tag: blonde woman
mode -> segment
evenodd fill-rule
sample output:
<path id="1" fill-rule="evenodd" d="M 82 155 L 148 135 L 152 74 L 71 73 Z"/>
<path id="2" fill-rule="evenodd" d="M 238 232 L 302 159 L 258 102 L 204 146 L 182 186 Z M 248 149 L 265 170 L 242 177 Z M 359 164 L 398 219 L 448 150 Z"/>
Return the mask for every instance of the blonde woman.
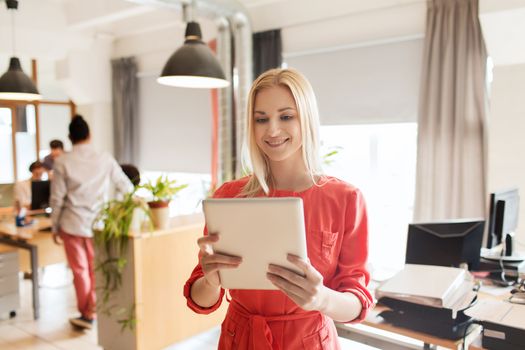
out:
<path id="1" fill-rule="evenodd" d="M 290 254 L 287 259 L 305 273 L 304 277 L 274 264 L 268 267 L 267 278 L 280 290 L 230 290 L 231 300 L 222 328 L 218 349 L 339 349 L 336 330 L 332 320 L 343 322 L 360 322 L 373 301 L 366 287 L 370 276 L 365 267 L 367 256 L 367 216 L 363 196 L 358 189 L 340 180 L 322 174 L 319 156 L 319 125 L 317 104 L 311 85 L 300 72 L 290 69 L 273 69 L 264 73 L 253 83 L 248 100 L 248 143 L 253 175 L 222 185 L 213 196 L 217 198 L 269 196 L 270 197 L 301 197 L 304 205 L 308 255 L 308 262 Z M 221 287 L 218 271 L 222 269 L 235 268 L 241 263 L 241 258 L 212 253 L 211 246 L 219 236 L 205 233 L 198 241 L 200 261 L 185 285 L 184 291 L 189 307 L 197 313 L 206 314 L 215 311 L 222 302 L 224 291 Z"/>

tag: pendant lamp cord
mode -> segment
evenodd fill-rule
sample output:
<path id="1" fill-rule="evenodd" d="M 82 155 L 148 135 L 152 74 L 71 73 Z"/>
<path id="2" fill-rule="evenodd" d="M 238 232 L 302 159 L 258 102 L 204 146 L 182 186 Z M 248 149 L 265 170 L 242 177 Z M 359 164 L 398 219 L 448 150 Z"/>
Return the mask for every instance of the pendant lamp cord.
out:
<path id="1" fill-rule="evenodd" d="M 16 56 L 16 51 L 15 32 L 15 11 L 13 8 L 11 11 L 11 22 L 12 48 L 13 56 Z"/>
<path id="2" fill-rule="evenodd" d="M 195 0 L 193 0 L 188 3 L 183 3 L 182 7 L 183 21 L 184 22 L 186 23 L 194 21 L 194 11 L 196 7 L 197 4 Z"/>

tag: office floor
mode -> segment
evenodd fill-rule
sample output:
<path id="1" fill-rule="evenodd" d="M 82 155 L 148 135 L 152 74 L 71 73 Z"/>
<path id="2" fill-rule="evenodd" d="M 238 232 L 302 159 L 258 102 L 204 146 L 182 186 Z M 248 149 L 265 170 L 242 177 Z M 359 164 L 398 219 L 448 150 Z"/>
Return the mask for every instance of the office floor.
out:
<path id="1" fill-rule="evenodd" d="M 16 317 L 9 319 L 7 315 L 0 315 L 0 349 L 9 350 L 103 350 L 97 344 L 97 333 L 96 328 L 90 331 L 82 332 L 73 330 L 68 322 L 68 318 L 76 315 L 75 297 L 70 271 L 62 265 L 54 265 L 47 268 L 41 277 L 40 290 L 41 314 L 39 321 L 33 320 L 31 298 L 31 284 L 29 280 L 23 280 L 20 285 L 21 301 L 21 307 L 18 311 Z M 168 347 L 164 350 L 212 350 L 216 349 L 219 335 L 219 328 L 217 327 L 209 331 Z M 346 339 L 341 339 L 342 349 L 363 350 L 372 350 L 376 349 L 369 346 L 353 342 Z"/>

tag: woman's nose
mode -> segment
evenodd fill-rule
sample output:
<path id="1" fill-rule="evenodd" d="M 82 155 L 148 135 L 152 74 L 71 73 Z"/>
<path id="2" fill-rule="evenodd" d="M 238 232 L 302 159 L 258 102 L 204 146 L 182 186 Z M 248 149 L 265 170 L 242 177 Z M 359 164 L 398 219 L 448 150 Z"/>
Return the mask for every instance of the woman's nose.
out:
<path id="1" fill-rule="evenodd" d="M 268 127 L 267 132 L 268 136 L 277 136 L 280 130 L 280 127 L 278 121 L 272 120 L 270 120 L 268 124 Z"/>

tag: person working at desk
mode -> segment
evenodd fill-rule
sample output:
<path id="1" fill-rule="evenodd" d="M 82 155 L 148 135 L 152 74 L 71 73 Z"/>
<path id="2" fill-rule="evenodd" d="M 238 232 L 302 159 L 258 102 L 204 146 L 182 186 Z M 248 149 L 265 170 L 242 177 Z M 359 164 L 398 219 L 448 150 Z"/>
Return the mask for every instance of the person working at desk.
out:
<path id="1" fill-rule="evenodd" d="M 40 161 L 35 161 L 29 166 L 29 170 L 31 173 L 31 178 L 26 180 L 17 182 L 14 188 L 14 198 L 15 202 L 14 204 L 17 215 L 24 208 L 29 211 L 30 209 L 32 197 L 31 190 L 31 183 L 34 181 L 41 181 L 44 173 L 45 169 L 43 165 Z"/>
<path id="2" fill-rule="evenodd" d="M 73 145 L 72 151 L 63 155 L 55 160 L 53 181 L 51 187 L 52 229 L 54 236 L 55 243 L 59 244 L 58 236 L 63 242 L 67 259 L 74 276 L 74 284 L 77 300 L 77 305 L 80 317 L 70 319 L 70 324 L 83 329 L 91 329 L 95 315 L 94 260 L 92 223 L 95 218 L 97 211 L 102 205 L 109 191 L 110 181 L 114 184 L 118 192 L 125 193 L 133 190 L 133 186 L 113 157 L 106 153 L 99 153 L 93 149 L 90 140 L 90 133 L 88 124 L 81 116 L 76 115 L 69 124 L 69 137 Z"/>
<path id="3" fill-rule="evenodd" d="M 288 258 L 304 275 L 298 274 L 276 265 L 268 266 L 267 278 L 280 290 L 230 290 L 231 300 L 219 341 L 219 349 L 230 349 L 234 346 L 240 349 L 339 349 L 338 337 L 333 321 L 356 322 L 363 320 L 372 303 L 372 298 L 366 287 L 370 277 L 365 267 L 367 256 L 367 216 L 363 196 L 357 188 L 333 177 L 322 175 L 319 154 L 319 126 L 317 105 L 311 85 L 301 73 L 290 69 L 274 69 L 264 73 L 253 83 L 248 100 L 248 146 L 254 173 L 250 176 L 224 184 L 213 195 L 219 198 L 250 197 L 299 197 L 303 199 L 308 255 L 308 261 L 289 254 Z M 185 285 L 184 292 L 189 307 L 197 313 L 208 314 L 220 306 L 224 293 L 218 273 L 219 269 L 236 268 L 241 262 L 241 258 L 212 253 L 212 244 L 219 239 L 217 234 L 206 235 L 198 240 L 200 248 L 198 264 Z"/>
<path id="4" fill-rule="evenodd" d="M 51 150 L 49 154 L 43 158 L 43 165 L 50 174 L 51 174 L 54 165 L 54 161 L 64 153 L 64 145 L 62 141 L 58 140 L 54 140 L 50 141 L 49 145 Z"/>

